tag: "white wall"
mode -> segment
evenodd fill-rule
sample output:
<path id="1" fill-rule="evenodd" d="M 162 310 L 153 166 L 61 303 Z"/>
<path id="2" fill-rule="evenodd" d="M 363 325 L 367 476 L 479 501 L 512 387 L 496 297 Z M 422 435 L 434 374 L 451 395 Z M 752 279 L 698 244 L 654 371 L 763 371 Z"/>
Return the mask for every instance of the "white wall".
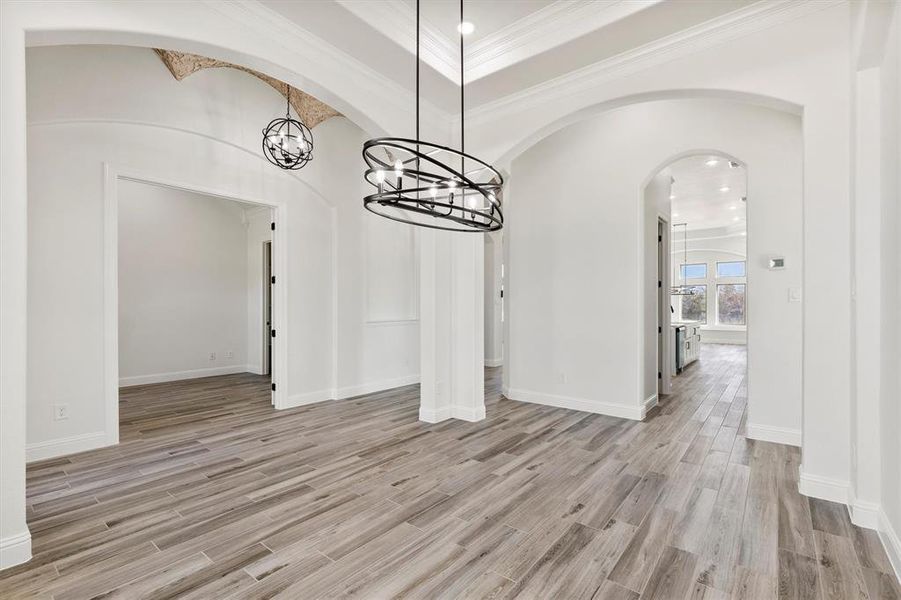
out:
<path id="1" fill-rule="evenodd" d="M 247 245 L 243 207 L 238 203 L 184 191 L 121 180 L 118 197 L 119 371 L 120 385 L 130 385 L 246 371 L 247 360 L 248 276 Z"/>
<path id="2" fill-rule="evenodd" d="M 486 366 L 500 366 L 503 361 L 501 308 L 502 300 L 500 296 L 501 288 L 501 270 L 503 262 L 503 234 L 485 234 L 484 239 L 484 352 Z"/>
<path id="3" fill-rule="evenodd" d="M 635 418 L 643 417 L 644 392 L 657 366 L 646 357 L 641 333 L 644 321 L 642 293 L 654 293 L 641 278 L 645 232 L 642 227 L 642 185 L 652 174 L 687 151 L 717 150 L 747 163 L 749 178 L 749 269 L 749 323 L 760 322 L 761 336 L 749 335 L 749 392 L 752 398 L 749 421 L 759 427 L 788 431 L 798 438 L 801 424 L 801 305 L 788 302 L 788 288 L 801 286 L 802 269 L 801 174 L 801 122 L 796 115 L 735 102 L 711 100 L 669 100 L 632 105 L 593 117 L 549 136 L 522 154 L 511 164 L 515 186 L 508 209 L 516 226 L 507 231 L 510 256 L 509 395 L 513 398 L 567 406 Z M 779 273 L 766 271 L 766 258 L 773 252 L 787 257 L 788 267 Z M 547 211 L 548 198 L 566 198 Z"/>
<path id="4" fill-rule="evenodd" d="M 289 404 L 296 405 L 414 381 L 417 377 L 418 325 L 414 316 L 392 328 L 367 326 L 359 281 L 387 277 L 393 290 L 406 284 L 408 297 L 415 298 L 416 284 L 393 275 L 393 265 L 415 263 L 409 245 L 398 248 L 385 264 L 368 264 L 360 245 L 366 238 L 359 172 L 359 150 L 364 133 L 344 118 L 334 118 L 314 128 L 317 158 L 299 173 L 284 172 L 264 161 L 259 152 L 260 124 L 283 112 L 283 98 L 251 75 L 228 69 L 204 70 L 178 83 L 149 49 L 100 46 L 36 48 L 28 51 L 29 179 L 29 395 L 27 440 L 34 456 L 46 456 L 106 443 L 110 438 L 104 420 L 103 292 L 104 162 L 155 178 L 238 198 L 278 202 L 287 260 L 287 320 L 290 325 L 286 371 Z M 52 421 L 47 417 L 52 403 L 68 402 L 71 415 L 68 421 Z"/>

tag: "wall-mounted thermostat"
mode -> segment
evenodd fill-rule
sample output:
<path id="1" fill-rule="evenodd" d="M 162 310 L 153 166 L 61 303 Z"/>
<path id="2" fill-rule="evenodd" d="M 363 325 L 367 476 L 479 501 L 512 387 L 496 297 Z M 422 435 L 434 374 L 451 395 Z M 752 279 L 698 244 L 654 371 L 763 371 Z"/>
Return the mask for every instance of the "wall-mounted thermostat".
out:
<path id="1" fill-rule="evenodd" d="M 769 259 L 768 266 L 769 270 L 780 270 L 785 268 L 785 261 L 784 257 L 773 257 Z"/>

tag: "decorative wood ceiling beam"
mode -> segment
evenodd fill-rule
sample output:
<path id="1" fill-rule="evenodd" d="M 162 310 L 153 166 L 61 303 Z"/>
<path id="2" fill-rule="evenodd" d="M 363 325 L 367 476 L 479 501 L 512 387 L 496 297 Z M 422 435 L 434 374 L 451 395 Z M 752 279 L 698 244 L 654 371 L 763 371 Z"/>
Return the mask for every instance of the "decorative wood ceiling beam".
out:
<path id="1" fill-rule="evenodd" d="M 154 52 L 158 55 L 171 74 L 179 81 L 198 71 L 211 68 L 233 68 L 251 74 L 269 85 L 280 93 L 284 98 L 288 96 L 288 84 L 252 69 L 224 61 L 194 54 L 155 48 Z M 303 123 L 312 128 L 328 119 L 342 114 L 330 106 L 301 90 L 292 87 L 291 98 L 291 104 Z"/>

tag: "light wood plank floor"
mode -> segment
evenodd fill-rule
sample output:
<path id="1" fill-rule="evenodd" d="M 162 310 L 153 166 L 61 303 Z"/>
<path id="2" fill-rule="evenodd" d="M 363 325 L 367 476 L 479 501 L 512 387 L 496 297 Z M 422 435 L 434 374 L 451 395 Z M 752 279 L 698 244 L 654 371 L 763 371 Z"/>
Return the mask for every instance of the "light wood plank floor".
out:
<path id="1" fill-rule="evenodd" d="M 797 493 L 798 450 L 745 438 L 744 347 L 704 346 L 701 360 L 676 380 L 675 392 L 643 423 L 510 401 L 499 396 L 499 369 L 486 370 L 488 419 L 479 423 L 451 421 L 431 426 L 418 421 L 417 386 L 276 413 L 269 405 L 268 380 L 247 374 L 124 389 L 121 396 L 121 445 L 28 466 L 29 521 L 36 555 L 29 564 L 0 572 L 1 598 L 334 598 L 471 598 L 720 599 L 724 598 L 897 599 L 901 594 L 875 533 L 852 526 L 842 506 L 806 499 Z"/>

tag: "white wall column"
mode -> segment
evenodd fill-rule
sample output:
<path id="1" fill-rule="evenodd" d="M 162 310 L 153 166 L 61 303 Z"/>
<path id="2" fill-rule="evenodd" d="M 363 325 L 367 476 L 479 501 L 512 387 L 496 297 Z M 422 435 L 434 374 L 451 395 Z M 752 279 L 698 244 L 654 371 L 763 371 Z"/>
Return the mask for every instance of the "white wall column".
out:
<path id="1" fill-rule="evenodd" d="M 437 422 L 450 418 L 477 421 L 485 418 L 484 391 L 484 241 L 480 233 L 453 233 L 429 230 L 424 232 L 421 241 L 420 307 L 421 363 L 421 396 L 420 419 L 427 422 Z"/>
<path id="2" fill-rule="evenodd" d="M 0 38 L 0 186 L 0 333 L 0 438 L 2 445 L 0 456 L 0 569 L 27 561 L 31 558 L 31 541 L 26 522 L 25 483 L 26 332 L 27 236 L 26 135 L 25 117 L 26 93 L 24 31 L 9 6 L 4 3 L 0 8 L 2 31 Z"/>

